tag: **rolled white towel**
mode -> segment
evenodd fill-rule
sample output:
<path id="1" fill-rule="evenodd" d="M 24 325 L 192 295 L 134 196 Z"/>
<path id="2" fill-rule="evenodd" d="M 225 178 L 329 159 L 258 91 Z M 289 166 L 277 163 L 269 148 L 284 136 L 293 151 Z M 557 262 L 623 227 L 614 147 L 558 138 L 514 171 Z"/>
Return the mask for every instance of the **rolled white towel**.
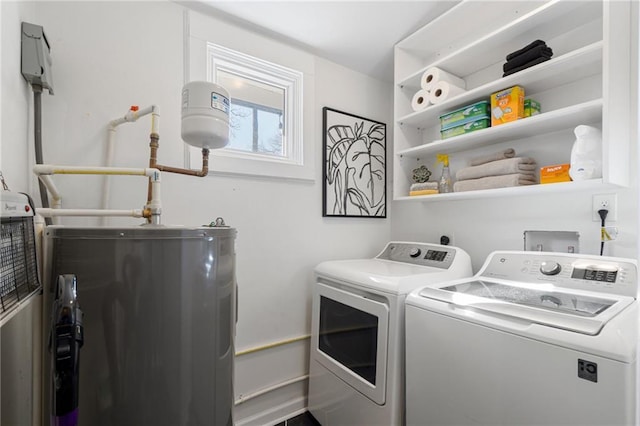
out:
<path id="1" fill-rule="evenodd" d="M 483 164 L 490 162 L 509 158 L 513 158 L 515 155 L 515 151 L 512 147 L 507 149 L 490 154 L 473 158 L 469 162 L 470 166 L 475 166 Z"/>
<path id="2" fill-rule="evenodd" d="M 454 192 L 463 192 L 467 191 L 491 189 L 529 185 L 537 184 L 537 180 L 535 175 L 518 173 L 508 175 L 494 176 L 477 179 L 466 180 L 455 182 L 453 186 Z"/>
<path id="3" fill-rule="evenodd" d="M 457 171 L 456 178 L 459 181 L 464 180 L 481 178 L 491 176 L 497 176 L 518 173 L 528 173 L 533 174 L 537 171 L 537 166 L 534 159 L 527 157 L 515 157 L 486 163 L 476 166 L 467 167 Z"/>

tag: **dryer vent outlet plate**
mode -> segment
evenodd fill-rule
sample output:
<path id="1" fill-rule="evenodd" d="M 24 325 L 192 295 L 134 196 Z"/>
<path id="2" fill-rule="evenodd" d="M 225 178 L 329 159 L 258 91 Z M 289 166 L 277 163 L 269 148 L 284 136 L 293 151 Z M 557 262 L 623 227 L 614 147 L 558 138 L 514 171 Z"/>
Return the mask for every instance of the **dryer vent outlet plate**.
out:
<path id="1" fill-rule="evenodd" d="M 549 252 L 572 253 L 579 253 L 579 233 L 571 231 L 536 231 L 528 230 L 524 232 L 524 251 L 542 251 Z"/>

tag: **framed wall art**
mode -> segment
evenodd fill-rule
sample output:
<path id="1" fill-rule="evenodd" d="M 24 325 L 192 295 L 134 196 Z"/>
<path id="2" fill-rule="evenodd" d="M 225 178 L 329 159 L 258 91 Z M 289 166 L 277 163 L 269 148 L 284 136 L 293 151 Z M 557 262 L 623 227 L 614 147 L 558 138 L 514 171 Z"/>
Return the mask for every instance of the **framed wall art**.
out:
<path id="1" fill-rule="evenodd" d="M 323 216 L 386 218 L 386 124 L 330 108 L 324 106 L 323 111 Z"/>

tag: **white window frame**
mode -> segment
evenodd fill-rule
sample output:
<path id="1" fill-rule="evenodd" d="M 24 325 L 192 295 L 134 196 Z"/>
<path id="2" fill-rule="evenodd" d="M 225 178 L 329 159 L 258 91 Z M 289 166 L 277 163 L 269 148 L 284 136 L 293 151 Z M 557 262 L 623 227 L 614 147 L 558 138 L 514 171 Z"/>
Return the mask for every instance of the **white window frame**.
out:
<path id="1" fill-rule="evenodd" d="M 297 165 L 303 165 L 303 113 L 302 109 L 303 83 L 303 76 L 302 72 L 282 66 L 212 43 L 207 43 L 207 80 L 216 83 L 216 76 L 218 70 L 282 89 L 284 94 L 284 101 L 283 116 L 284 120 L 283 135 L 283 156 L 277 156 L 253 152 L 229 149 L 225 148 L 214 152 L 217 156 L 239 158 Z"/>
<path id="2" fill-rule="evenodd" d="M 316 59 L 314 55 L 291 45 L 238 25 L 232 24 L 216 17 L 185 9 L 184 14 L 184 82 L 207 80 L 208 66 L 208 42 L 278 65 L 283 68 L 301 71 L 303 77 L 300 81 L 300 90 L 296 98 L 302 112 L 297 140 L 302 141 L 302 163 L 278 161 L 259 161 L 255 154 L 251 157 L 229 156 L 221 148 L 210 151 L 209 174 L 213 176 L 244 177 L 256 179 L 277 179 L 310 182 L 314 182 L 318 179 L 315 159 L 319 150 L 316 124 L 318 112 L 315 100 L 315 85 Z M 185 144 L 185 167 L 199 170 L 202 164 L 201 151 Z"/>

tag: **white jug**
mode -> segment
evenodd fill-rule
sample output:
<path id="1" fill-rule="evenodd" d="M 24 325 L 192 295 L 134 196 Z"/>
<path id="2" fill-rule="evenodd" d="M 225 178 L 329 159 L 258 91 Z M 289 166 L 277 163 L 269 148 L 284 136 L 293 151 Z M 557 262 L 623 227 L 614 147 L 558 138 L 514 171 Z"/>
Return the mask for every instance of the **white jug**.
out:
<path id="1" fill-rule="evenodd" d="M 573 181 L 600 178 L 602 177 L 602 138 L 601 131 L 595 127 L 584 125 L 579 125 L 574 130 L 576 139 L 572 148 L 569 174 Z"/>

